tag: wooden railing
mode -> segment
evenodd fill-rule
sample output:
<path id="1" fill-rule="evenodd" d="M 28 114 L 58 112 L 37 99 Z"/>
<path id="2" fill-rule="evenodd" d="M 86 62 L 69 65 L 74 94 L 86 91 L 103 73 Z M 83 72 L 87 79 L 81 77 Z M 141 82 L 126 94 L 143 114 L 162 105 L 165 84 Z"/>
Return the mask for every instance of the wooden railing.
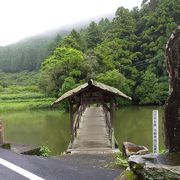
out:
<path id="1" fill-rule="evenodd" d="M 112 148 L 115 148 L 117 144 L 118 144 L 116 138 L 115 140 L 113 125 L 112 126 L 112 121 L 111 117 L 112 119 L 110 108 L 105 104 L 103 104 L 103 112 L 104 110 L 105 119 L 107 130 L 109 137 L 110 140 L 112 145 Z M 86 107 L 86 105 L 80 105 L 76 107 L 73 111 L 73 117 L 72 132 L 72 136 L 71 143 L 73 142 L 75 137 L 77 137 L 77 131 L 79 127 L 81 118 L 84 111 L 85 111 Z"/>
<path id="2" fill-rule="evenodd" d="M 84 105 L 80 105 L 78 109 L 74 114 L 74 118 L 73 129 L 73 138 L 77 136 L 77 130 L 79 127 L 80 122 L 81 118 L 82 115 L 86 108 L 86 106 Z"/>
<path id="3" fill-rule="evenodd" d="M 109 110 L 107 106 L 103 105 L 103 108 L 105 116 L 106 125 L 110 140 L 112 140 L 112 122 L 111 124 L 110 114 Z"/>
<path id="4" fill-rule="evenodd" d="M 109 138 L 111 142 L 112 148 L 114 148 L 118 146 L 118 143 L 115 137 L 114 133 L 114 129 L 112 123 L 110 112 L 110 111 L 109 107 L 105 104 L 103 104 L 103 108 L 105 116 L 106 125 L 109 136 Z"/>

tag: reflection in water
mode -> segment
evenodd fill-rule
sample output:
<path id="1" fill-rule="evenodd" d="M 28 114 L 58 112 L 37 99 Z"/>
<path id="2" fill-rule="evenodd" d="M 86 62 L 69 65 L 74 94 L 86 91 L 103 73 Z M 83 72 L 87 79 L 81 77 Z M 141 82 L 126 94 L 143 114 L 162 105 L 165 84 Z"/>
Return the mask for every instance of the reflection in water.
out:
<path id="1" fill-rule="evenodd" d="M 67 147 L 70 140 L 70 135 L 69 114 L 58 111 L 47 110 L 41 111 L 12 112 L 7 112 L 0 115 L 3 120 L 5 128 L 5 140 L 14 142 L 18 143 L 31 144 L 36 146 L 40 146 L 44 145 L 49 147 L 54 155 L 59 154 L 64 151 L 65 151 Z M 152 147 L 152 109 L 159 109 L 160 111 L 160 139 L 160 147 L 163 147 L 162 132 L 162 108 L 152 107 L 134 107 L 124 107 L 119 110 L 115 112 L 115 134 L 118 141 L 121 147 L 122 142 L 127 141 L 147 146 L 151 151 Z"/>
<path id="2" fill-rule="evenodd" d="M 49 147 L 52 152 L 52 154 L 59 154 L 64 151 L 65 151 L 68 145 L 70 137 L 69 122 L 68 114 L 57 111 L 53 111 L 47 110 L 45 111 L 39 111 L 17 112 L 11 112 L 1 115 L 2 118 L 4 122 L 5 130 L 5 140 L 14 142 L 18 143 L 31 144 L 36 146 L 40 146 L 44 145 Z"/>
<path id="3" fill-rule="evenodd" d="M 119 143 L 121 149 L 121 147 L 123 142 L 126 141 L 132 142 L 137 144 L 146 146 L 152 153 L 152 111 L 155 110 L 159 110 L 159 135 L 160 141 L 159 139 L 160 145 L 160 149 L 164 149 L 163 142 L 162 118 L 163 108 L 161 107 L 151 107 L 134 106 L 130 107 L 124 107 L 117 111 L 116 110 L 115 119 L 115 135 Z"/>

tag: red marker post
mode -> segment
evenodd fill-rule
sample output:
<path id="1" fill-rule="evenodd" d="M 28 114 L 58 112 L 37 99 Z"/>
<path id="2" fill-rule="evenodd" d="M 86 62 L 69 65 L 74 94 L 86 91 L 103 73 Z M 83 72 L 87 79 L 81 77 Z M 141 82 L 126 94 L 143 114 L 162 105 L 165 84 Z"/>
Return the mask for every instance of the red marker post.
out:
<path id="1" fill-rule="evenodd" d="M 3 130 L 4 132 L 2 120 L 0 120 L 0 144 L 3 144 Z"/>

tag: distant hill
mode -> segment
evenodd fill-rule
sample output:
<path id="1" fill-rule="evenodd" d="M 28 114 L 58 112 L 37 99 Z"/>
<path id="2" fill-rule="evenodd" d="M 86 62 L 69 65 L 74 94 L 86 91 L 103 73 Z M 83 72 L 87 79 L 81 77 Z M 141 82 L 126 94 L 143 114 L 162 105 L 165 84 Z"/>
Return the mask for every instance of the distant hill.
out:
<path id="1" fill-rule="evenodd" d="M 0 46 L 0 71 L 7 72 L 16 72 L 25 71 L 23 70 L 31 71 L 38 70 L 40 67 L 42 61 L 47 57 L 49 53 L 49 49 L 53 49 L 52 48 L 57 45 L 55 43 L 57 35 L 63 37 L 70 33 L 71 29 L 81 30 L 79 29 L 84 28 L 93 20 L 98 21 L 102 18 L 101 17 L 94 19 L 93 19 L 72 25 L 67 26 L 48 31 L 38 35 L 32 37 L 26 38 L 16 43 L 3 47 Z M 110 15 L 106 16 L 112 20 L 113 16 L 111 13 Z"/>
<path id="2" fill-rule="evenodd" d="M 24 39 L 18 42 L 4 47 L 0 47 L 0 70 L 6 72 L 17 72 L 25 70 L 31 71 L 36 70 L 38 70 L 42 61 L 48 56 L 49 50 L 48 50 L 53 43 L 58 33 L 62 37 L 66 35 L 70 32 L 70 29 L 63 29 L 65 30 L 61 30 L 54 32 L 48 32 L 38 35 Z"/>

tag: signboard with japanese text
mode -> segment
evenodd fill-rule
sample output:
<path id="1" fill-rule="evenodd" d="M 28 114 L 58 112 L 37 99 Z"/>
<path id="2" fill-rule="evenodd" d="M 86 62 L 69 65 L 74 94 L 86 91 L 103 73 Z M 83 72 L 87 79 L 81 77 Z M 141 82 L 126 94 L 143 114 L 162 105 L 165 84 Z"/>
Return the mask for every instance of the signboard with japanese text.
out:
<path id="1" fill-rule="evenodd" d="M 152 117 L 153 125 L 153 153 L 159 153 L 159 138 L 158 123 L 158 110 L 153 110 L 153 119 Z"/>

